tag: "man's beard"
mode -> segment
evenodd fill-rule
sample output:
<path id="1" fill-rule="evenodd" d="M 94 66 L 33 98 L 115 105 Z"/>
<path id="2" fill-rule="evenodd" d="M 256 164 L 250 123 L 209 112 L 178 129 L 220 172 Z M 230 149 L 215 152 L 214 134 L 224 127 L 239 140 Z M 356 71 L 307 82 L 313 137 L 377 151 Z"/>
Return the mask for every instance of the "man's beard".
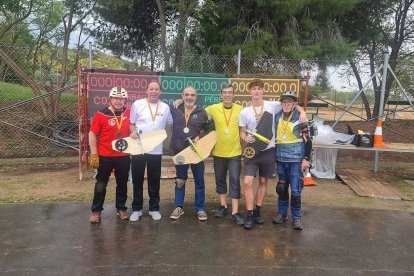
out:
<path id="1" fill-rule="evenodd" d="M 184 100 L 184 105 L 187 106 L 193 106 L 194 105 L 194 101 Z"/>

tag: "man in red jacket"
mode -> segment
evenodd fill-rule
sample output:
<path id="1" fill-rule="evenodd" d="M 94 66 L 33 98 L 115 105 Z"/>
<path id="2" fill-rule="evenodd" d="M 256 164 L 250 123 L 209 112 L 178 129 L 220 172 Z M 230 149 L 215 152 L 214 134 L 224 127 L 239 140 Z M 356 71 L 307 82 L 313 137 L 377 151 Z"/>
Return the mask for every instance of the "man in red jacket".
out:
<path id="1" fill-rule="evenodd" d="M 110 90 L 109 95 L 108 106 L 95 113 L 92 122 L 89 134 L 89 142 L 91 154 L 90 165 L 93 168 L 97 168 L 97 171 L 93 202 L 91 208 L 92 213 L 90 219 L 90 223 L 99 223 L 101 220 L 101 211 L 102 211 L 106 193 L 106 188 L 112 171 L 115 170 L 116 188 L 116 204 L 117 214 L 121 220 L 125 220 L 129 217 L 126 206 L 127 194 L 127 185 L 130 166 L 130 155 L 112 150 L 112 141 L 129 136 L 129 125 L 130 109 L 126 108 L 127 92 L 124 88 L 119 87 L 115 87 Z"/>

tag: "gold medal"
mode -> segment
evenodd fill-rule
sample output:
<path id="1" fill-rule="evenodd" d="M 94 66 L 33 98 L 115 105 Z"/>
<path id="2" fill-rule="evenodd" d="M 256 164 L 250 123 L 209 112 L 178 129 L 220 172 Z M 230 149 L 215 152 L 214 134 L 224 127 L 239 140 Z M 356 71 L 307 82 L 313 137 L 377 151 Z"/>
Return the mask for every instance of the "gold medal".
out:
<path id="1" fill-rule="evenodd" d="M 189 111 L 185 110 L 184 113 L 185 123 L 186 127 L 183 130 L 183 132 L 187 134 L 188 132 L 189 134 L 189 129 L 188 125 L 190 117 L 191 114 L 195 107 L 192 107 L 192 110 L 187 110 Z"/>
<path id="2" fill-rule="evenodd" d="M 229 117 L 227 119 L 226 112 L 224 107 L 224 103 L 222 107 L 224 117 L 225 119 L 226 127 L 224 131 L 224 132 L 227 136 L 230 132 L 229 126 L 233 111 L 233 103 L 232 105 Z"/>

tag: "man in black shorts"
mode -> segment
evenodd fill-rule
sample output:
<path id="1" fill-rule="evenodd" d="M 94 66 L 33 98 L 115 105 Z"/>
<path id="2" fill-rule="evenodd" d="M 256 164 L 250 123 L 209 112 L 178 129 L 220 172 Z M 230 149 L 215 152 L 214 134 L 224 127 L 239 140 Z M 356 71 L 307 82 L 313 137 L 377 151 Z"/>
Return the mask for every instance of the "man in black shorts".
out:
<path id="1" fill-rule="evenodd" d="M 247 215 L 244 224 L 244 229 L 252 229 L 255 223 L 263 225 L 264 221 L 261 217 L 260 210 L 264 201 L 267 190 L 267 182 L 269 178 L 275 178 L 275 158 L 274 123 L 273 121 L 272 126 L 273 137 L 268 145 L 265 149 L 260 151 L 251 159 L 245 159 L 244 166 L 244 193 L 247 211 Z M 249 144 L 255 142 L 256 138 L 248 134 L 247 130 L 255 132 L 259 122 L 265 112 L 271 113 L 274 121 L 274 115 L 281 110 L 281 106 L 280 102 L 265 101 L 263 98 L 264 89 L 264 82 L 259 79 L 254 79 L 249 83 L 248 88 L 252 97 L 252 105 L 246 107 L 241 111 L 239 119 L 240 134 L 240 138 Z M 254 206 L 254 200 L 253 183 L 258 169 L 259 171 L 259 185 L 256 197 L 256 206 Z M 295 106 L 300 113 L 300 121 L 306 121 L 306 114 L 301 107 Z"/>

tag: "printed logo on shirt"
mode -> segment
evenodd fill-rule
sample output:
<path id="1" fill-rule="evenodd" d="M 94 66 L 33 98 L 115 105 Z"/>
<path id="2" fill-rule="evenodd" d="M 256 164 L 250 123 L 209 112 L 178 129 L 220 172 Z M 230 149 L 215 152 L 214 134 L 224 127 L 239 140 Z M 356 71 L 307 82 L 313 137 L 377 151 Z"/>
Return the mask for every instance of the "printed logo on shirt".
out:
<path id="1" fill-rule="evenodd" d="M 198 115 L 197 114 L 193 114 L 192 117 L 193 119 L 197 119 L 198 117 Z"/>
<path id="2" fill-rule="evenodd" d="M 111 126 L 117 125 L 116 124 L 116 122 L 114 118 L 112 118 L 108 120 L 108 124 Z"/>

